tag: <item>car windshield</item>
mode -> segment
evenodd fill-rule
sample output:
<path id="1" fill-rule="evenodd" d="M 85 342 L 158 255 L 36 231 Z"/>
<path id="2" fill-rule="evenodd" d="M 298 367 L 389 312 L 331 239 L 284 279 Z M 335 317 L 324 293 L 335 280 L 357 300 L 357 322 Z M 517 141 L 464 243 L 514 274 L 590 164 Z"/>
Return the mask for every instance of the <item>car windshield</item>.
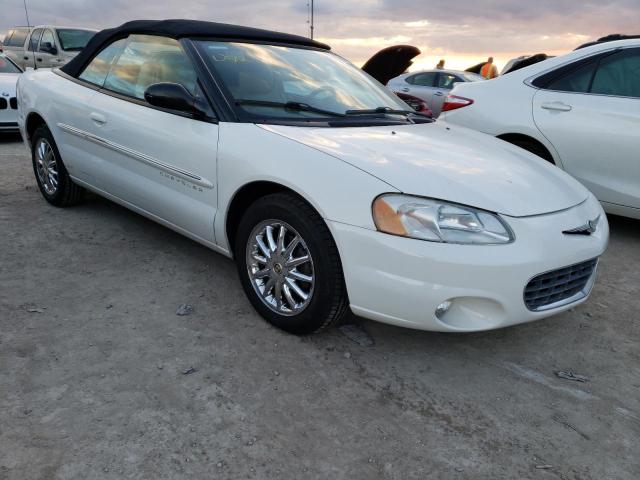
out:
<path id="1" fill-rule="evenodd" d="M 392 114 L 412 109 L 392 93 L 361 70 L 330 51 L 270 45 L 211 41 L 198 41 L 199 47 L 210 67 L 216 71 L 238 107 L 247 113 L 263 117 L 294 119 L 353 116 L 359 114 L 368 115 Z"/>
<path id="2" fill-rule="evenodd" d="M 62 49 L 68 51 L 79 51 L 83 49 L 89 41 L 95 34 L 93 31 L 77 29 L 58 29 L 57 32 L 60 43 Z"/>
<path id="3" fill-rule="evenodd" d="M 0 55 L 0 73 L 21 73 L 21 70 L 9 60 L 5 57 Z"/>

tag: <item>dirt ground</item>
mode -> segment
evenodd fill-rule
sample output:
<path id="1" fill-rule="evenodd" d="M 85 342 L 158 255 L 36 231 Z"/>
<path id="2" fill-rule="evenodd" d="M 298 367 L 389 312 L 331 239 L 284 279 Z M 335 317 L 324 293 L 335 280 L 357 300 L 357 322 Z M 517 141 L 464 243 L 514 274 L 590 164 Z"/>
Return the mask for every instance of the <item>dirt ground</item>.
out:
<path id="1" fill-rule="evenodd" d="M 232 261 L 106 200 L 91 195 L 83 206 L 60 210 L 48 205 L 37 190 L 27 152 L 16 136 L 0 140 L 0 480 L 57 479 L 476 479 L 640 479 L 640 222 L 611 216 L 611 243 L 599 266 L 599 279 L 589 302 L 564 314 L 539 322 L 481 334 L 445 334 L 413 331 L 352 318 L 374 341 L 374 345 L 360 346 L 337 329 L 303 339 L 277 331 L 261 320 L 244 297 Z M 570 371 L 589 378 L 584 383 L 556 377 L 556 371 Z M 175 315 L 180 303 L 194 306 L 191 316 Z"/>

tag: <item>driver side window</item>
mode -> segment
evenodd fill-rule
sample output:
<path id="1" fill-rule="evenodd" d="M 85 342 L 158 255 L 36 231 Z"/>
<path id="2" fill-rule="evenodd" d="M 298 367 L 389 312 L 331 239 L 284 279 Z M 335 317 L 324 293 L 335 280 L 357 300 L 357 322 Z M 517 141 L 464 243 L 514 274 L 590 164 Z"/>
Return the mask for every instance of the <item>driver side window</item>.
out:
<path id="1" fill-rule="evenodd" d="M 182 84 L 189 92 L 195 95 L 197 87 L 197 75 L 188 58 L 177 41 L 169 38 L 149 35 L 131 35 L 122 53 L 112 66 L 104 83 L 104 88 L 137 99 L 144 100 L 144 93 L 149 86 L 156 83 L 167 82 Z"/>

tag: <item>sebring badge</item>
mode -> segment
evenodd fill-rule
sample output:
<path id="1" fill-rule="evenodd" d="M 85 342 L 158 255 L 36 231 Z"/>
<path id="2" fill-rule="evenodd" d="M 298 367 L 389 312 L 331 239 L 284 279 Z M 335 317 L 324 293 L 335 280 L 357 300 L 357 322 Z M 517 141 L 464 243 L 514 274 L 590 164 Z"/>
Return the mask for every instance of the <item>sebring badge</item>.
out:
<path id="1" fill-rule="evenodd" d="M 600 214 L 594 219 L 589 221 L 585 224 L 581 226 L 568 230 L 563 231 L 564 234 L 583 235 L 589 235 L 595 232 L 600 219 Z"/>

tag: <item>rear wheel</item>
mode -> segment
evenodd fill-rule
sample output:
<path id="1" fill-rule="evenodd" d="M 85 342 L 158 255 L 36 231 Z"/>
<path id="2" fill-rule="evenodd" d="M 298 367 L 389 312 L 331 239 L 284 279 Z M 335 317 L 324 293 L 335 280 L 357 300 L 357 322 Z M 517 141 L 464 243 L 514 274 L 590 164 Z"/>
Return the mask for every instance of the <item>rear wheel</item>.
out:
<path id="1" fill-rule="evenodd" d="M 32 160 L 34 172 L 39 189 L 46 200 L 51 204 L 58 207 L 65 207 L 78 204 L 84 199 L 85 189 L 73 183 L 62 161 L 56 144 L 50 131 L 46 126 L 42 125 L 36 129 L 32 137 Z"/>
<path id="2" fill-rule="evenodd" d="M 336 245 L 324 221 L 309 205 L 294 195 L 286 193 L 277 193 L 259 199 L 248 208 L 239 225 L 235 248 L 237 266 L 244 290 L 256 310 L 269 322 L 282 329 L 295 334 L 310 334 L 337 322 L 346 314 L 348 303 L 341 265 Z"/>

